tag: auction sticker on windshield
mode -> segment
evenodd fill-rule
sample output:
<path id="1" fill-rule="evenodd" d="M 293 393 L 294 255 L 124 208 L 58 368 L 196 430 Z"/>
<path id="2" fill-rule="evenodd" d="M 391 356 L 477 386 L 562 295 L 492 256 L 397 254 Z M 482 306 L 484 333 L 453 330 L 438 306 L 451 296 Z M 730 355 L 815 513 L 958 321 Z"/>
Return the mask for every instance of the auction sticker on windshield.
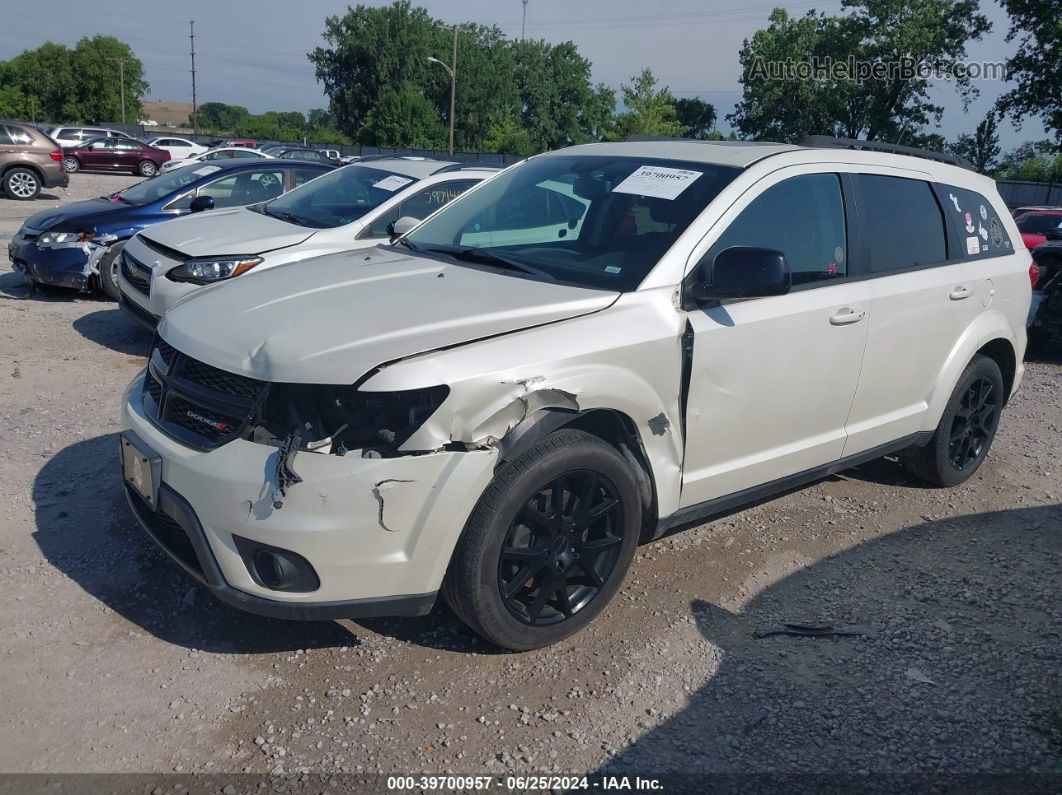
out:
<path id="1" fill-rule="evenodd" d="M 210 165 L 199 168 L 192 173 L 196 175 L 205 176 L 214 173 L 222 169 L 218 166 L 214 166 Z"/>
<path id="2" fill-rule="evenodd" d="M 625 193 L 672 200 L 678 196 L 703 173 L 697 171 L 654 166 L 641 166 L 615 187 L 612 193 Z"/>
<path id="3" fill-rule="evenodd" d="M 391 175 L 373 184 L 373 187 L 393 192 L 415 181 L 410 178 L 403 177 L 396 175 Z"/>

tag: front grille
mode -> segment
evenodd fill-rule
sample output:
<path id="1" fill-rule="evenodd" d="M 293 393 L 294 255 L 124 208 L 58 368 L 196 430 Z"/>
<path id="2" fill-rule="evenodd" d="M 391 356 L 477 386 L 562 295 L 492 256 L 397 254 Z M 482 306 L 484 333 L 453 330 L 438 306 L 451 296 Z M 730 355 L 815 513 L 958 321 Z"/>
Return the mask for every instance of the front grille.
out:
<path id="1" fill-rule="evenodd" d="M 190 446 L 204 450 L 216 448 L 237 437 L 242 433 L 266 392 L 268 383 L 228 372 L 188 357 L 156 336 L 145 383 L 145 412 L 154 424 L 170 436 Z"/>
<path id="2" fill-rule="evenodd" d="M 258 395 L 261 389 L 262 382 L 246 377 L 224 371 L 193 359 L 185 358 L 181 372 L 186 379 L 209 389 L 253 401 Z"/>
<path id="3" fill-rule="evenodd" d="M 121 263 L 123 277 L 139 291 L 148 296 L 150 289 L 150 279 L 151 271 L 126 252 L 122 251 L 122 265 Z"/>

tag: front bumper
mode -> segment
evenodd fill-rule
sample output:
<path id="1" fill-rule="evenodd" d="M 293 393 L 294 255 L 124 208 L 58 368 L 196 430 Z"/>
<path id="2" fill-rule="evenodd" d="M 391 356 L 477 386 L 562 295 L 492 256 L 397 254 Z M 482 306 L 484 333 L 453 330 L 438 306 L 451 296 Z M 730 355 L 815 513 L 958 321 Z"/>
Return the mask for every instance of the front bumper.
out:
<path id="1" fill-rule="evenodd" d="M 90 275 L 86 273 L 88 254 L 79 246 L 57 247 L 41 247 L 34 241 L 16 237 L 8 245 L 8 255 L 14 269 L 20 272 L 29 279 L 42 284 L 86 290 L 90 287 Z"/>
<path id="2" fill-rule="evenodd" d="M 135 494 L 130 494 L 131 506 L 143 526 L 178 563 L 224 601 L 246 610 L 270 616 L 300 619 L 422 614 L 431 607 L 464 524 L 493 474 L 496 451 L 446 452 L 382 459 L 362 458 L 355 452 L 343 457 L 307 452 L 298 453 L 292 466 L 304 481 L 290 488 L 281 510 L 273 507 L 270 488 L 278 450 L 240 439 L 208 452 L 195 451 L 166 436 L 145 416 L 141 400 L 143 374 L 132 382 L 123 399 L 122 421 L 135 440 L 161 459 L 158 504 L 160 516 Z M 237 547 L 237 537 L 296 553 L 311 564 L 321 584 L 312 592 L 275 591 L 256 581 Z M 175 524 L 184 531 L 195 553 L 191 566 L 162 535 Z M 156 519 L 164 526 L 152 529 Z"/>

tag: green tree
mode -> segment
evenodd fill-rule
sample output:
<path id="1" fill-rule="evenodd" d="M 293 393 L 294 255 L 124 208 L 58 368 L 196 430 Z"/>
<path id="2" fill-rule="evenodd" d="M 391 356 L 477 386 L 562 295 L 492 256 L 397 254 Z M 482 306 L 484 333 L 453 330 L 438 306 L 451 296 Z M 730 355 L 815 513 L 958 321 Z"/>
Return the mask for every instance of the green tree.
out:
<path id="1" fill-rule="evenodd" d="M 676 136 L 682 135 L 686 128 L 676 119 L 676 100 L 667 86 L 657 89 L 657 80 L 648 67 L 637 75 L 633 76 L 631 84 L 621 86 L 623 101 L 626 110 L 617 117 L 613 137 L 620 141 L 631 135 Z"/>
<path id="2" fill-rule="evenodd" d="M 1000 163 L 995 175 L 997 179 L 1024 180 L 1051 182 L 1062 181 L 1062 155 L 1052 156 L 1055 145 L 1049 140 L 1028 142 L 1009 152 L 1001 158 Z"/>
<path id="3" fill-rule="evenodd" d="M 1016 83 L 1015 87 L 1000 97 L 998 107 L 1018 123 L 1027 116 L 1041 117 L 1046 131 L 1054 131 L 1056 148 L 1062 152 L 1062 17 L 1057 2 L 1045 2 L 1041 0 L 999 0 L 1011 18 L 1011 27 L 1006 37 L 1007 42 L 1018 40 L 1018 51 L 1007 62 L 1007 80 Z"/>
<path id="4" fill-rule="evenodd" d="M 64 45 L 47 42 L 34 50 L 25 51 L 7 63 L 4 84 L 6 88 L 16 90 L 31 100 L 37 119 L 58 122 L 66 121 L 75 122 L 84 121 L 78 101 L 78 85 L 73 72 L 72 51 Z"/>
<path id="5" fill-rule="evenodd" d="M 237 126 L 251 115 L 246 107 L 211 101 L 198 106 L 194 121 L 198 129 L 219 133 L 235 133 Z"/>
<path id="6" fill-rule="evenodd" d="M 533 154 L 535 150 L 529 132 L 516 117 L 510 116 L 494 123 L 491 127 L 483 144 L 483 148 L 490 152 L 527 156 Z"/>
<path id="7" fill-rule="evenodd" d="M 969 161 L 978 172 L 986 174 L 991 173 L 995 167 L 1001 152 L 997 130 L 997 117 L 995 113 L 989 113 L 977 126 L 973 135 L 961 134 L 955 143 L 949 147 L 949 151 Z"/>
<path id="8" fill-rule="evenodd" d="M 909 141 L 931 122 L 939 122 L 944 109 L 930 100 L 928 68 L 947 71 L 965 105 L 978 92 L 961 68 L 968 42 L 982 37 L 991 27 L 986 17 L 978 12 L 978 0 L 843 0 L 844 16 L 829 16 L 812 12 L 793 19 L 782 9 L 774 9 L 768 26 L 744 42 L 741 51 L 743 97 L 729 119 L 744 137 L 795 142 L 810 134 L 830 134 L 870 140 Z"/>
<path id="9" fill-rule="evenodd" d="M 386 88 L 376 106 L 371 110 L 362 126 L 359 139 L 362 143 L 383 146 L 398 146 L 433 149 L 444 149 L 447 144 L 447 129 L 443 124 L 435 107 L 416 86 L 410 83 L 404 83 L 397 89 Z"/>
<path id="10" fill-rule="evenodd" d="M 122 120 L 123 86 L 120 77 L 124 76 L 124 98 L 125 120 L 129 123 L 136 123 L 144 117 L 141 99 L 150 89 L 144 77 L 143 65 L 127 44 L 111 36 L 95 36 L 80 40 L 71 54 L 71 69 L 76 77 L 77 89 L 78 117 L 85 121 L 100 123 Z"/>
<path id="11" fill-rule="evenodd" d="M 676 101 L 676 119 L 684 129 L 683 136 L 698 139 L 707 139 L 714 129 L 717 116 L 715 106 L 698 98 L 683 98 Z"/>

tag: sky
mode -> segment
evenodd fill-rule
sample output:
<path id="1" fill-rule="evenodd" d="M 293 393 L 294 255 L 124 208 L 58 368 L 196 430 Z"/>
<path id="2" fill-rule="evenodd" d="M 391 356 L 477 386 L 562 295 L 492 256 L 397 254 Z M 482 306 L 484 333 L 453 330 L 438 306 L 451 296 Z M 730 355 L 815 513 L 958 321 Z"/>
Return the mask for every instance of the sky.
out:
<path id="1" fill-rule="evenodd" d="M 213 100 L 246 106 L 251 112 L 328 107 L 306 53 L 322 43 L 325 16 L 343 14 L 348 4 L 329 0 L 186 0 L 166 4 L 143 0 L 106 0 L 105 4 L 68 0 L 38 0 L 33 3 L 16 3 L 15 13 L 5 13 L 0 32 L 0 58 L 6 59 L 49 40 L 72 45 L 81 37 L 107 33 L 127 41 L 145 65 L 150 91 L 147 98 L 190 102 L 188 20 L 196 20 L 197 97 L 200 103 Z M 642 0 L 528 0 L 526 34 L 552 42 L 572 40 L 593 65 L 593 78 L 616 89 L 647 65 L 678 97 L 698 96 L 718 107 L 721 130 L 728 129 L 723 118 L 740 98 L 738 54 L 742 41 L 764 26 L 772 8 L 781 5 L 797 16 L 812 8 L 832 14 L 840 11 L 840 0 L 658 0 L 650 4 Z M 419 0 L 432 15 L 449 23 L 467 21 L 497 25 L 510 37 L 520 37 L 522 0 Z M 932 87 L 931 99 L 946 108 L 939 132 L 949 138 L 972 131 L 1007 84 L 986 80 L 975 83 L 982 94 L 965 113 L 953 87 L 943 82 Z M 994 26 L 984 40 L 967 45 L 970 60 L 1001 60 L 1013 53 L 1014 45 L 1005 41 L 1009 20 L 997 2 L 982 0 L 981 7 Z M 1003 149 L 1045 137 L 1042 125 L 1034 118 L 1017 131 L 1007 120 L 999 128 Z M 366 5 L 387 5 L 371 0 Z"/>

